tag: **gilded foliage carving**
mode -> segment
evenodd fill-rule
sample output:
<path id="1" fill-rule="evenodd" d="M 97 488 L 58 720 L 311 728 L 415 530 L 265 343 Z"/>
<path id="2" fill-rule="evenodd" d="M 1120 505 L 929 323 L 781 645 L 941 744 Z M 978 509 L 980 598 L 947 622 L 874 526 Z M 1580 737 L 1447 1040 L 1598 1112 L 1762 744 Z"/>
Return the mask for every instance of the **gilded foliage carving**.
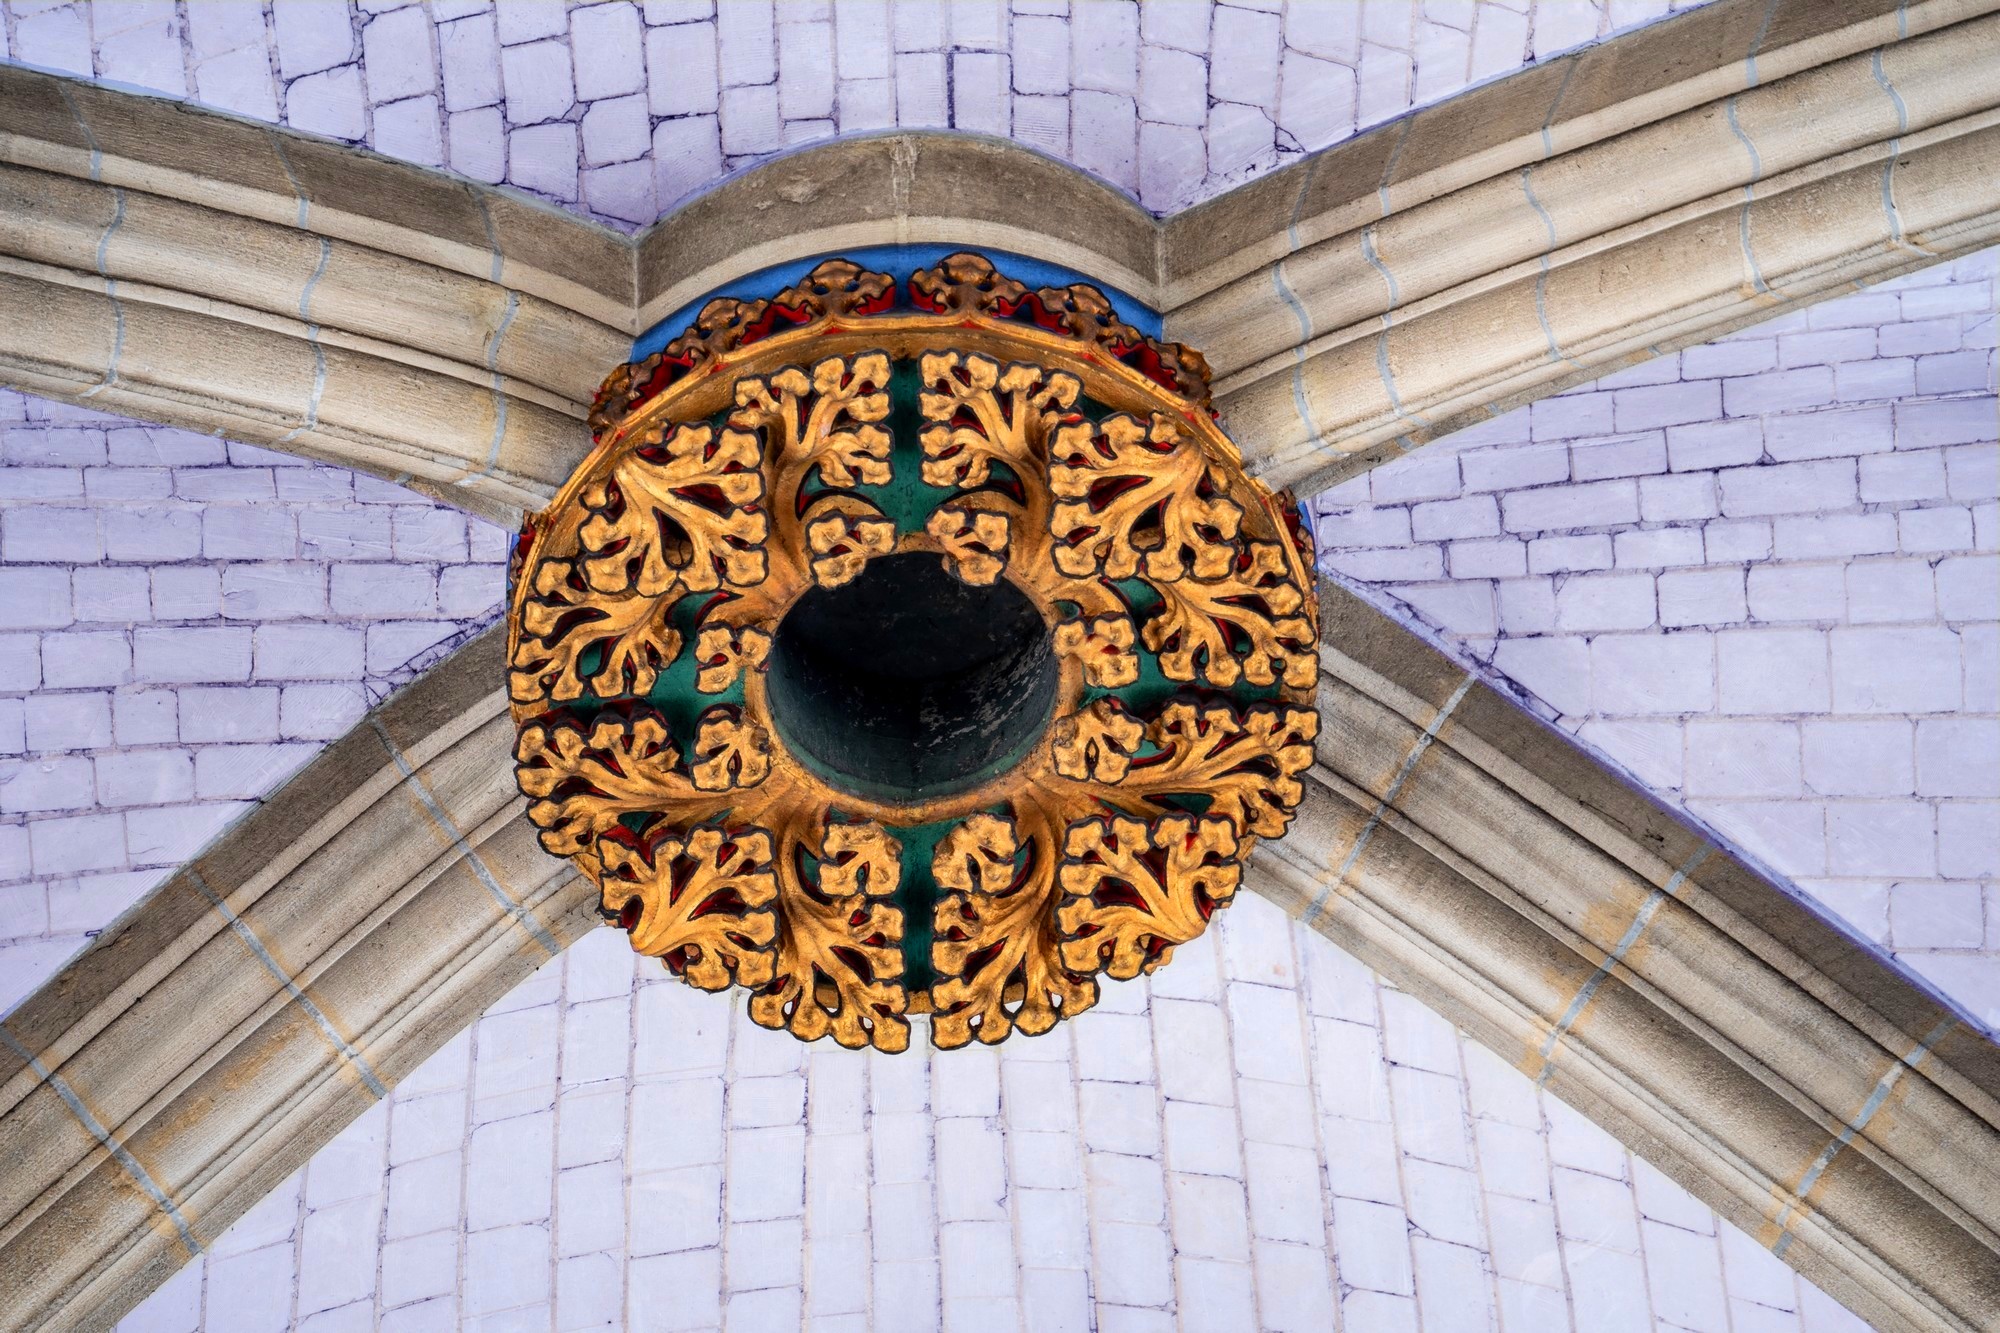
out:
<path id="1" fill-rule="evenodd" d="M 1209 409 L 1207 366 L 1198 353 L 1148 336 L 1120 315 L 1117 301 L 1084 284 L 1033 289 L 962 253 L 898 279 L 837 260 L 764 300 L 711 300 L 683 333 L 608 377 L 590 416 L 598 446 L 551 508 L 531 521 L 515 561 L 508 663 L 519 781 L 543 846 L 591 875 L 634 945 L 698 988 L 746 987 L 751 1019 L 803 1039 L 902 1051 L 917 1013 L 944 1049 L 1045 1031 L 1097 1003 L 1101 975 L 1126 980 L 1160 966 L 1234 896 L 1251 843 L 1285 833 L 1313 758 L 1317 653 L 1309 542 L 1295 515 L 1249 480 Z M 870 562 L 924 554 L 970 589 L 1012 584 L 1040 611 L 1055 683 L 1047 723 L 1023 752 L 943 793 L 862 794 L 804 755 L 765 682 L 786 651 L 779 627 L 799 600 L 870 577 Z M 890 649 L 856 628 L 854 662 Z"/>
<path id="2" fill-rule="evenodd" d="M 630 922 L 631 942 L 639 953 L 662 958 L 669 970 L 702 990 L 721 990 L 733 984 L 755 987 L 766 985 L 773 978 L 777 888 L 769 833 L 761 829 L 729 831 L 698 827 L 684 836 L 664 826 L 649 837 L 606 838 L 600 845 L 605 906 Z"/>
<path id="3" fill-rule="evenodd" d="M 570 561 L 550 560 L 537 567 L 516 617 L 516 639 L 510 654 L 510 698 L 519 705 L 548 700 L 563 704 L 581 698 L 587 691 L 601 697 L 645 693 L 680 652 L 681 636 L 667 621 L 672 601 L 631 593 L 614 597 L 592 596 Z"/>
<path id="4" fill-rule="evenodd" d="M 1056 773 L 1075 782 L 1121 783 L 1129 773 L 1133 756 L 1146 736 L 1146 726 L 1131 716 L 1115 698 L 1098 699 L 1082 709 L 1057 720 L 1052 733 L 1052 752 Z"/>
<path id="5" fill-rule="evenodd" d="M 700 791 L 717 792 L 753 787 L 763 782 L 769 770 L 770 738 L 766 729 L 754 721 L 742 717 L 737 709 L 725 707 L 711 710 L 701 718 L 693 751 L 697 761 L 690 766 L 693 783 Z"/>
<path id="6" fill-rule="evenodd" d="M 989 586 L 997 581 L 1005 567 L 1011 538 L 1011 522 L 1006 514 L 949 505 L 934 512 L 925 528 L 938 543 L 946 558 L 947 564 L 963 582 L 973 586 Z"/>
<path id="7" fill-rule="evenodd" d="M 607 480 L 585 488 L 581 502 L 590 515 L 579 530 L 584 556 L 578 564 L 593 592 L 664 596 L 679 586 L 690 591 L 708 591 L 725 584 L 750 587 L 765 577 L 766 517 L 752 506 L 764 492 L 758 438 L 749 432 L 690 425 L 675 428 L 659 446 L 643 446 L 626 457 Z"/>
<path id="8" fill-rule="evenodd" d="M 1240 832 L 1259 837 L 1281 837 L 1304 793 L 1299 777 L 1313 762 L 1312 743 L 1318 732 L 1318 716 L 1311 709 L 1293 705 L 1255 704 L 1239 716 L 1231 705 L 1221 702 L 1200 706 L 1177 701 L 1166 705 L 1147 727 L 1147 738 L 1158 752 L 1125 777 L 1122 790 L 1138 796 L 1191 795 L 1208 798 L 1207 812 L 1227 818 Z"/>
<path id="9" fill-rule="evenodd" d="M 806 532 L 813 578 L 822 587 L 839 587 L 857 578 L 870 558 L 890 553 L 894 549 L 896 537 L 893 523 L 867 509 L 845 507 L 835 500 L 820 505 L 818 515 L 808 522 Z"/>
<path id="10" fill-rule="evenodd" d="M 588 731 L 570 719 L 531 722 L 519 731 L 515 751 L 518 784 L 531 801 L 528 817 L 540 829 L 539 842 L 552 854 L 569 857 L 591 852 L 597 839 L 618 825 L 622 816 L 654 812 L 664 795 L 687 794 L 693 784 L 679 769 L 680 756 L 662 716 L 646 711 L 629 719 L 602 713 Z"/>
<path id="11" fill-rule="evenodd" d="M 1138 656 L 1133 650 L 1134 634 L 1131 618 L 1119 611 L 1087 619 L 1066 620 L 1056 626 L 1051 644 L 1057 653 L 1077 660 L 1090 685 L 1116 689 L 1134 683 L 1139 675 Z"/>
<path id="12" fill-rule="evenodd" d="M 900 883 L 902 846 L 878 824 L 827 823 L 815 850 L 801 842 L 787 858 L 789 892 L 785 904 L 786 918 L 773 979 L 750 997 L 749 1013 L 762 1026 L 786 1029 L 805 1041 L 831 1035 L 839 1045 L 855 1048 L 871 1045 L 893 1053 L 908 1045 L 907 994 L 901 983 L 903 915 L 890 900 Z M 808 858 L 818 865 L 815 873 L 801 868 Z"/>
<path id="13" fill-rule="evenodd" d="M 1300 612 L 1306 596 L 1287 575 L 1282 550 L 1276 543 L 1250 543 L 1220 577 L 1182 579 L 1157 585 L 1163 607 L 1144 625 L 1144 646 L 1159 655 L 1162 672 L 1170 679 L 1228 688 L 1242 679 L 1260 687 L 1279 683 L 1296 688 L 1309 688 L 1317 678 L 1316 632 L 1309 618 Z"/>
<path id="14" fill-rule="evenodd" d="M 1237 831 L 1228 818 L 1171 814 L 1149 822 L 1123 817 L 1079 821 L 1069 827 L 1059 878 L 1066 898 L 1056 914 L 1063 934 L 1062 956 L 1067 965 L 1080 971 L 1102 969 L 1116 979 L 1130 979 L 1165 964 L 1175 947 L 1201 934 L 1214 911 L 1232 899 L 1242 876 Z"/>
<path id="15" fill-rule="evenodd" d="M 1155 583 L 1176 580 L 1188 574 L 1212 579 L 1226 572 L 1232 560 L 1243 508 L 1228 496 L 1213 461 L 1169 419 L 1156 413 L 1148 423 L 1120 414 L 1095 425 L 1085 422 L 1067 424 L 1056 433 L 1049 485 L 1057 498 L 1052 519 L 1056 567 L 1075 578 L 1099 574 L 1117 581 L 1142 573 Z"/>
<path id="16" fill-rule="evenodd" d="M 939 976 L 931 989 L 933 1041 L 947 1050 L 977 1040 L 991 1045 L 1017 1029 L 1032 1036 L 1047 1031 L 1059 1020 L 1089 1008 L 1098 996 L 1089 969 L 1073 970 L 1064 965 L 1048 909 L 1053 877 L 1052 838 L 1021 838 L 1015 819 L 984 813 L 971 815 L 938 843 L 932 873 L 941 893 L 935 910 L 933 960 Z"/>
<path id="17" fill-rule="evenodd" d="M 772 636 L 766 631 L 752 627 L 713 626 L 702 630 L 696 642 L 695 653 L 698 666 L 696 686 L 701 693 L 720 694 L 732 688 L 745 673 L 759 671 L 767 661 Z"/>

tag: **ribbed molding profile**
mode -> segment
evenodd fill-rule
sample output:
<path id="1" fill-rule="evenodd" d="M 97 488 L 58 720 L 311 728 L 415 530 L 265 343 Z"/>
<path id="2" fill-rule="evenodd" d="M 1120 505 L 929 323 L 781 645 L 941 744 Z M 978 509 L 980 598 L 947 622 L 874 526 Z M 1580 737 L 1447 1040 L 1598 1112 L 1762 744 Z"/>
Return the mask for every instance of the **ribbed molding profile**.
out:
<path id="1" fill-rule="evenodd" d="M 1304 490 L 1356 474 L 1462 425 L 1658 353 L 2000 239 L 2000 0 L 1724 0 L 1464 93 L 1161 222 L 1100 182 L 1021 147 L 970 136 L 900 133 L 821 144 L 728 181 L 631 240 L 509 193 L 200 109 L 0 65 L 0 384 L 362 469 L 505 524 L 547 501 L 589 447 L 583 417 L 598 381 L 650 323 L 772 261 L 868 245 L 934 241 L 1020 252 L 1094 276 L 1150 302 L 1215 364 L 1225 424 L 1262 478 Z M 2000 1329 L 2000 1049 L 1866 946 L 1369 607 L 1328 591 L 1318 764 L 1292 835 L 1259 852 L 1249 881 L 1517 1064 L 1883 1329 Z M 114 925 L 0 1027 L 0 1326 L 106 1328 L 443 1042 L 592 923 L 590 888 L 537 847 L 512 784 L 499 638 L 489 633 L 383 706 Z"/>

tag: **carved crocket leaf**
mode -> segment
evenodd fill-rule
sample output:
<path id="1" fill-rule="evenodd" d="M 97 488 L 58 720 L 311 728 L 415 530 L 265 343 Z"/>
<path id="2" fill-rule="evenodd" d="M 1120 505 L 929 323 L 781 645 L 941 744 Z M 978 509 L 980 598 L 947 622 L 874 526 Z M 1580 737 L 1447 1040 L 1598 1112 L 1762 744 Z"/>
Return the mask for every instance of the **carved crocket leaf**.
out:
<path id="1" fill-rule="evenodd" d="M 1052 642 L 1055 653 L 1078 659 L 1089 685 L 1107 688 L 1116 688 L 1132 684 L 1139 678 L 1139 658 L 1133 650 L 1134 632 L 1130 618 L 1121 612 L 1088 618 L 1067 620 L 1056 625 Z"/>
<path id="2" fill-rule="evenodd" d="M 1004 367 L 984 354 L 926 353 L 919 362 L 924 391 L 920 396 L 920 412 L 929 425 L 919 435 L 925 458 L 921 476 L 928 485 L 969 489 L 987 484 L 995 461 L 1019 470 L 1034 464 L 1046 434 L 1076 400 L 1082 385 L 1073 375 L 1015 363 Z"/>
<path id="3" fill-rule="evenodd" d="M 888 417 L 890 361 L 884 352 L 867 352 L 851 358 L 831 357 L 814 364 L 809 373 L 794 365 L 769 376 L 746 378 L 735 385 L 737 406 L 729 423 L 740 429 L 762 429 L 773 444 L 773 460 L 802 471 L 816 465 L 824 485 L 845 490 L 859 484 L 887 484 L 891 479 L 891 436 L 879 423 Z"/>
<path id="4" fill-rule="evenodd" d="M 1145 725 L 1130 715 L 1116 698 L 1103 698 L 1056 722 L 1051 733 L 1053 761 L 1058 774 L 1074 781 L 1094 781 L 1115 784 L 1122 782 L 1129 771 L 1133 753 L 1140 747 L 1145 735 Z"/>
<path id="5" fill-rule="evenodd" d="M 869 559 L 892 552 L 896 543 L 894 523 L 871 509 L 858 507 L 860 502 L 850 500 L 851 507 L 838 507 L 839 499 L 822 506 L 818 515 L 808 520 L 805 530 L 811 571 L 818 585 L 829 588 L 841 586 L 857 578 Z"/>
<path id="6" fill-rule="evenodd" d="M 1057 500 L 1052 516 L 1053 556 L 1058 569 L 1074 578 L 1101 574 L 1119 580 L 1142 572 L 1153 582 L 1178 580 L 1191 571 L 1197 578 L 1216 578 L 1230 568 L 1242 511 L 1200 448 L 1168 418 L 1156 413 L 1148 424 L 1126 415 L 1110 416 L 1097 425 L 1076 421 L 1056 429 L 1049 482 Z"/>
<path id="7" fill-rule="evenodd" d="M 578 566 L 592 591 L 660 596 L 673 590 L 710 591 L 722 585 L 753 586 L 765 579 L 767 517 L 755 504 L 763 495 L 760 442 L 753 432 L 700 425 L 676 426 L 663 442 L 645 443 L 618 462 L 609 479 L 586 486 L 580 499 L 590 515 L 578 532 L 584 552 Z"/>
<path id="8" fill-rule="evenodd" d="M 520 730 L 515 751 L 519 788 L 531 798 L 528 817 L 541 831 L 538 839 L 546 850 L 561 857 L 587 853 L 599 837 L 616 826 L 624 814 L 656 811 L 663 801 L 690 795 L 688 779 L 677 770 L 679 756 L 664 719 L 656 713 L 642 712 L 629 719 L 603 714 L 585 731 L 582 724 L 568 719 L 530 722 Z"/>
<path id="9" fill-rule="evenodd" d="M 1025 857 L 1014 819 L 975 813 L 940 840 L 933 857 L 933 875 L 941 892 L 935 908 L 932 957 L 937 976 L 931 988 L 933 1042 L 943 1050 L 964 1046 L 974 1038 L 989 1044 L 999 1042 L 1016 1028 L 1031 1035 L 1046 1031 L 1062 1018 L 1087 1010 L 1097 999 L 1096 983 L 1064 966 L 1051 912 L 1055 883 L 1052 838 L 1029 839 Z M 1006 1007 L 1011 987 L 1022 988 L 1013 1012 Z"/>
<path id="10" fill-rule="evenodd" d="M 752 627 L 712 627 L 701 630 L 696 642 L 695 653 L 698 666 L 695 688 L 702 693 L 719 694 L 729 690 L 743 672 L 761 670 L 768 656 L 772 640 L 768 632 Z"/>
<path id="11" fill-rule="evenodd" d="M 668 828 L 648 838 L 611 837 L 601 841 L 603 906 L 628 927 L 633 948 L 644 955 L 661 957 L 669 970 L 700 989 L 714 991 L 736 984 L 759 988 L 769 983 L 774 973 L 777 923 L 773 907 L 777 894 L 770 835 L 761 829 L 725 831 L 700 827 L 687 834 Z"/>
<path id="12" fill-rule="evenodd" d="M 538 565 L 518 622 L 520 633 L 510 661 L 509 697 L 517 703 L 570 702 L 590 691 L 602 697 L 646 693 L 681 650 L 681 636 L 668 622 L 674 599 L 628 593 L 619 597 L 590 593 L 570 562 L 550 560 Z M 594 656 L 595 667 L 585 668 Z"/>
<path id="13" fill-rule="evenodd" d="M 1012 523 L 1007 515 L 985 510 L 970 510 L 958 505 L 947 505 L 932 514 L 926 524 L 927 530 L 943 549 L 946 566 L 964 583 L 974 586 L 990 586 L 998 580 L 1006 565 Z"/>
<path id="14" fill-rule="evenodd" d="M 1225 702 L 1198 706 L 1178 701 L 1165 706 L 1146 731 L 1159 752 L 1133 765 L 1120 789 L 1150 799 L 1171 794 L 1208 798 L 1205 814 L 1227 818 L 1241 835 L 1277 837 L 1283 834 L 1304 792 L 1298 776 L 1313 763 L 1312 742 L 1318 731 L 1318 716 L 1311 708 L 1268 704 L 1253 705 L 1240 718 Z"/>
<path id="15" fill-rule="evenodd" d="M 1022 283 L 998 273 L 986 257 L 968 252 L 948 255 L 935 266 L 918 270 L 910 277 L 910 287 L 917 304 L 923 308 L 939 312 L 998 313 L 1011 310 L 1019 304 L 1028 290 Z"/>
<path id="16" fill-rule="evenodd" d="M 770 769 L 770 738 L 765 729 L 732 707 L 718 706 L 701 715 L 692 752 L 696 756 L 690 770 L 694 786 L 701 791 L 716 792 L 754 787 L 763 782 Z"/>
<path id="17" fill-rule="evenodd" d="M 1241 679 L 1260 686 L 1281 682 L 1295 688 L 1310 688 L 1318 678 L 1312 621 L 1300 613 L 1306 595 L 1292 579 L 1278 543 L 1248 543 L 1221 577 L 1184 579 L 1155 585 L 1163 603 L 1141 629 L 1145 646 L 1159 654 L 1162 673 L 1172 680 L 1203 682 L 1226 689 Z"/>
<path id="18" fill-rule="evenodd" d="M 1081 972 L 1100 968 L 1116 979 L 1131 979 L 1170 960 L 1173 948 L 1200 935 L 1215 909 L 1232 899 L 1241 879 L 1237 834 L 1227 819 L 1170 814 L 1148 822 L 1122 817 L 1079 821 L 1069 827 L 1060 878 L 1066 896 L 1056 915 L 1063 935 L 1062 956 L 1068 966 Z"/>
<path id="19" fill-rule="evenodd" d="M 902 846 L 878 824 L 829 823 L 822 832 L 815 883 L 800 857 L 788 856 L 782 865 L 784 917 L 774 977 L 750 998 L 749 1016 L 761 1026 L 787 1029 L 804 1041 L 831 1034 L 839 1045 L 853 1049 L 871 1045 L 886 1052 L 904 1051 L 908 1046 L 907 993 L 901 983 L 903 915 L 890 900 L 900 884 Z"/>

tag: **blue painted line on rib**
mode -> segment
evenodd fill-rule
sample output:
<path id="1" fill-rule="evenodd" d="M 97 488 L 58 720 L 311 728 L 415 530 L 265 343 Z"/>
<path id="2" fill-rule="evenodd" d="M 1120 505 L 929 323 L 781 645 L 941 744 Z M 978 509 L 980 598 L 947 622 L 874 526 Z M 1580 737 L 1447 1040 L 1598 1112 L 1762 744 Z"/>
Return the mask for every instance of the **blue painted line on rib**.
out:
<path id="1" fill-rule="evenodd" d="M 306 432 L 317 428 L 319 411 L 327 380 L 327 365 L 324 348 L 318 340 L 319 326 L 309 326 L 309 341 L 315 356 L 315 374 L 314 383 L 310 393 L 305 416 L 301 423 L 277 439 L 274 443 L 281 445 L 291 442 Z"/>
<path id="2" fill-rule="evenodd" d="M 85 1128 L 169 1218 L 191 1258 L 201 1253 L 202 1248 L 181 1210 L 130 1152 L 119 1142 L 88 1108 L 66 1081 L 49 1069 L 1 1023 L 0 1038 L 24 1059 L 38 1078 L 52 1089 Z"/>
<path id="3" fill-rule="evenodd" d="M 1766 38 L 1778 4 L 1778 0 L 1767 0 L 1766 8 L 1759 28 L 1746 55 L 1746 87 L 1758 87 L 1759 77 L 1756 65 L 1756 58 Z"/>
<path id="4" fill-rule="evenodd" d="M 126 334 L 126 321 L 122 301 L 118 298 L 115 280 L 108 274 L 108 246 L 112 237 L 121 227 L 125 217 L 126 198 L 124 189 L 113 187 L 114 215 L 101 236 L 96 248 L 95 261 L 98 274 L 104 281 L 104 289 L 114 316 L 114 343 L 104 376 L 99 383 L 82 392 L 79 397 L 90 398 L 116 383 Z"/>
<path id="5" fill-rule="evenodd" d="M 1475 683 L 1475 677 L 1469 672 L 1441 707 L 1407 754 L 1383 796 L 1378 800 L 1365 824 L 1331 879 L 1323 879 L 1321 890 L 1301 914 L 1301 922 L 1311 925 L 1319 918 L 1332 895 L 1345 880 L 1368 845 L 1387 811 L 1394 803 L 1424 754 L 1437 737 L 1445 723 Z"/>
<path id="6" fill-rule="evenodd" d="M 1302 370 L 1307 359 L 1306 344 L 1313 337 L 1313 322 L 1309 312 L 1291 286 L 1284 272 L 1284 264 L 1302 246 L 1299 228 L 1308 192 L 1320 158 L 1314 157 L 1304 166 L 1287 230 L 1288 253 L 1271 266 L 1274 288 L 1282 301 L 1288 305 L 1299 325 L 1299 340 L 1293 349 L 1294 363 L 1291 379 L 1291 390 L 1296 414 L 1309 442 L 1316 445 L 1323 442 L 1307 402 Z"/>
<path id="7" fill-rule="evenodd" d="M 1387 217 L 1391 211 L 1389 190 L 1397 166 L 1418 113 L 1413 111 L 1406 117 L 1384 168 L 1378 188 L 1378 200 L 1382 217 Z"/>
<path id="8" fill-rule="evenodd" d="M 311 321 L 311 304 L 315 290 L 327 267 L 330 257 L 330 240 L 323 236 L 319 238 L 320 254 L 315 270 L 302 290 L 298 308 L 300 318 L 307 322 L 307 339 L 315 355 L 315 377 L 304 418 L 301 423 L 274 442 L 278 444 L 289 443 L 317 425 L 317 416 L 327 381 L 327 365 L 324 348 L 321 343 L 321 327 Z"/>
<path id="9" fill-rule="evenodd" d="M 1551 216 L 1540 203 L 1531 186 L 1531 166 L 1522 168 L 1521 179 L 1526 198 L 1543 223 L 1547 233 L 1547 247 L 1538 258 L 1539 271 L 1534 291 L 1534 297 L 1537 317 L 1545 337 L 1550 360 L 1561 360 L 1579 369 L 1586 369 L 1563 351 L 1553 331 L 1546 308 L 1546 290 L 1550 272 L 1550 255 L 1559 243 L 1556 229 Z"/>
<path id="10" fill-rule="evenodd" d="M 1541 128 L 1544 161 L 1553 155 L 1552 134 L 1553 123 L 1569 86 L 1581 61 L 1579 56 L 1571 56 L 1557 91 Z"/>
<path id="11" fill-rule="evenodd" d="M 1871 66 L 1874 77 L 1878 84 L 1891 99 L 1898 117 L 1898 134 L 1889 141 L 1888 154 L 1883 167 L 1881 183 L 1882 205 L 1892 244 L 1922 253 L 1929 254 L 1923 248 L 1907 241 L 1899 211 L 1894 198 L 1894 173 L 1900 150 L 1900 139 L 1908 129 L 1908 114 L 1906 104 L 1886 74 L 1882 60 L 1882 49 L 1877 47 L 1872 54 Z"/>
<path id="12" fill-rule="evenodd" d="M 447 835 L 473 872 L 501 908 L 517 922 L 552 957 L 560 952 L 560 947 L 548 930 L 533 918 L 525 909 L 500 883 L 471 846 L 463 833 L 426 787 L 403 753 L 376 717 L 367 719 L 387 751 L 410 791 L 416 796 L 438 828 Z"/>
<path id="13" fill-rule="evenodd" d="M 1616 945 L 1579 990 L 1545 1040 L 1540 1050 L 1543 1066 L 1536 1080 L 1538 1086 L 1544 1085 L 1553 1069 L 1552 1058 L 1558 1045 L 1584 1011 L 1603 983 L 1641 937 L 1664 901 L 1675 896 L 1686 881 L 1715 849 L 1704 843 L 1665 883 L 1650 892 Z"/>
<path id="14" fill-rule="evenodd" d="M 250 927 L 205 880 L 191 865 L 183 873 L 211 903 L 239 937 L 284 989 L 291 1000 L 307 1013 L 336 1051 L 352 1065 L 370 1092 L 379 1099 L 387 1096 L 387 1089 L 357 1049 L 338 1032 L 327 1016 L 282 967 Z"/>
<path id="15" fill-rule="evenodd" d="M 502 445 L 508 414 L 508 399 L 504 390 L 503 377 L 497 365 L 502 342 L 515 317 L 519 301 L 519 294 L 509 289 L 503 318 L 490 337 L 486 361 L 491 377 L 491 385 L 495 414 L 495 422 L 488 455 L 479 475 L 490 475 L 498 460 Z"/>
<path id="16" fill-rule="evenodd" d="M 1400 302 L 1399 287 L 1392 273 L 1379 257 L 1374 245 L 1375 224 L 1369 224 L 1361 230 L 1361 246 L 1364 259 L 1377 271 L 1385 283 L 1388 295 L 1387 305 L 1381 316 L 1382 327 L 1377 336 L 1375 354 L 1378 374 L 1393 412 L 1399 420 L 1423 426 L 1429 425 L 1421 416 L 1406 410 L 1396 385 L 1389 357 L 1388 338 L 1392 325 L 1391 314 Z M 1418 442 L 1407 433 L 1397 439 L 1404 453 L 1417 447 Z"/>
<path id="17" fill-rule="evenodd" d="M 466 188 L 479 208 L 483 225 L 491 256 L 489 278 L 496 283 L 500 280 L 503 267 L 503 258 L 497 238 L 497 233 L 491 216 L 489 202 L 484 194 L 468 184 Z"/>
<path id="18" fill-rule="evenodd" d="M 309 214 L 310 202 L 289 159 L 281 138 L 274 130 L 267 129 L 267 135 L 293 190 L 297 204 L 295 226 L 301 229 L 306 227 Z"/>
<path id="19" fill-rule="evenodd" d="M 1738 119 L 1736 107 L 1737 97 L 1733 95 L 1725 101 L 1725 111 L 1728 124 L 1749 155 L 1751 166 L 1751 177 L 1744 187 L 1744 201 L 1739 210 L 1739 239 L 1743 255 L 1751 271 L 1754 290 L 1761 294 L 1771 292 L 1754 253 L 1750 238 L 1750 211 L 1755 199 L 1755 185 L 1761 178 L 1761 158 L 1749 137 L 1743 130 Z"/>
<path id="20" fill-rule="evenodd" d="M 1812 1190 L 1838 1155 L 1857 1137 L 1880 1109 L 1905 1071 L 1914 1069 L 1958 1022 L 1957 1017 L 1948 1017 L 1937 1025 L 1927 1037 L 1897 1062 L 1879 1079 L 1855 1117 L 1844 1125 L 1814 1159 L 1792 1191 L 1793 1198 L 1774 1220 L 1781 1232 L 1770 1248 L 1775 1256 L 1782 1257 L 1794 1239 L 1791 1227 L 1794 1215 L 1801 1211 Z"/>
<path id="21" fill-rule="evenodd" d="M 1399 303 L 1399 287 L 1393 275 L 1379 257 L 1374 244 L 1375 223 L 1363 227 L 1361 233 L 1361 247 L 1364 258 L 1378 273 L 1385 283 L 1388 295 L 1387 310 L 1393 311 Z"/>
<path id="22" fill-rule="evenodd" d="M 57 90 L 88 144 L 90 151 L 89 179 L 95 182 L 101 182 L 103 153 L 95 134 L 77 106 L 67 85 L 58 82 Z"/>
<path id="23" fill-rule="evenodd" d="M 114 188 L 114 216 L 100 237 L 95 253 L 95 263 L 98 274 L 109 280 L 107 263 L 108 259 L 108 246 L 112 237 L 121 227 L 124 220 L 126 199 L 124 189 Z"/>
<path id="24" fill-rule="evenodd" d="M 330 257 L 330 240 L 323 236 L 319 238 L 320 252 L 315 269 L 302 289 L 298 307 L 300 319 L 312 326 L 311 303 L 316 287 L 325 273 Z M 318 332 L 316 324 L 312 331 L 312 337 L 317 338 Z"/>

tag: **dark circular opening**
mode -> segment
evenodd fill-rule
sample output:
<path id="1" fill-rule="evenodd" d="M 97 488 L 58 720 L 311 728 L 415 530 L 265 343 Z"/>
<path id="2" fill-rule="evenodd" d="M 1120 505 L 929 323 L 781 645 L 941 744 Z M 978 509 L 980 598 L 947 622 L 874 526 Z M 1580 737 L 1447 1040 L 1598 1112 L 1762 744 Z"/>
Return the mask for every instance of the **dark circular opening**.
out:
<path id="1" fill-rule="evenodd" d="M 777 628 L 768 664 L 767 691 L 773 721 L 784 740 L 805 762 L 833 783 L 878 799 L 904 801 L 951 794 L 974 786 L 1020 759 L 1044 730 L 1053 709 L 1058 677 L 1049 629 L 1034 604 L 1005 578 L 988 587 L 970 587 L 945 570 L 935 554 L 905 553 L 873 559 L 853 582 L 836 588 L 812 588 L 801 597 Z"/>

